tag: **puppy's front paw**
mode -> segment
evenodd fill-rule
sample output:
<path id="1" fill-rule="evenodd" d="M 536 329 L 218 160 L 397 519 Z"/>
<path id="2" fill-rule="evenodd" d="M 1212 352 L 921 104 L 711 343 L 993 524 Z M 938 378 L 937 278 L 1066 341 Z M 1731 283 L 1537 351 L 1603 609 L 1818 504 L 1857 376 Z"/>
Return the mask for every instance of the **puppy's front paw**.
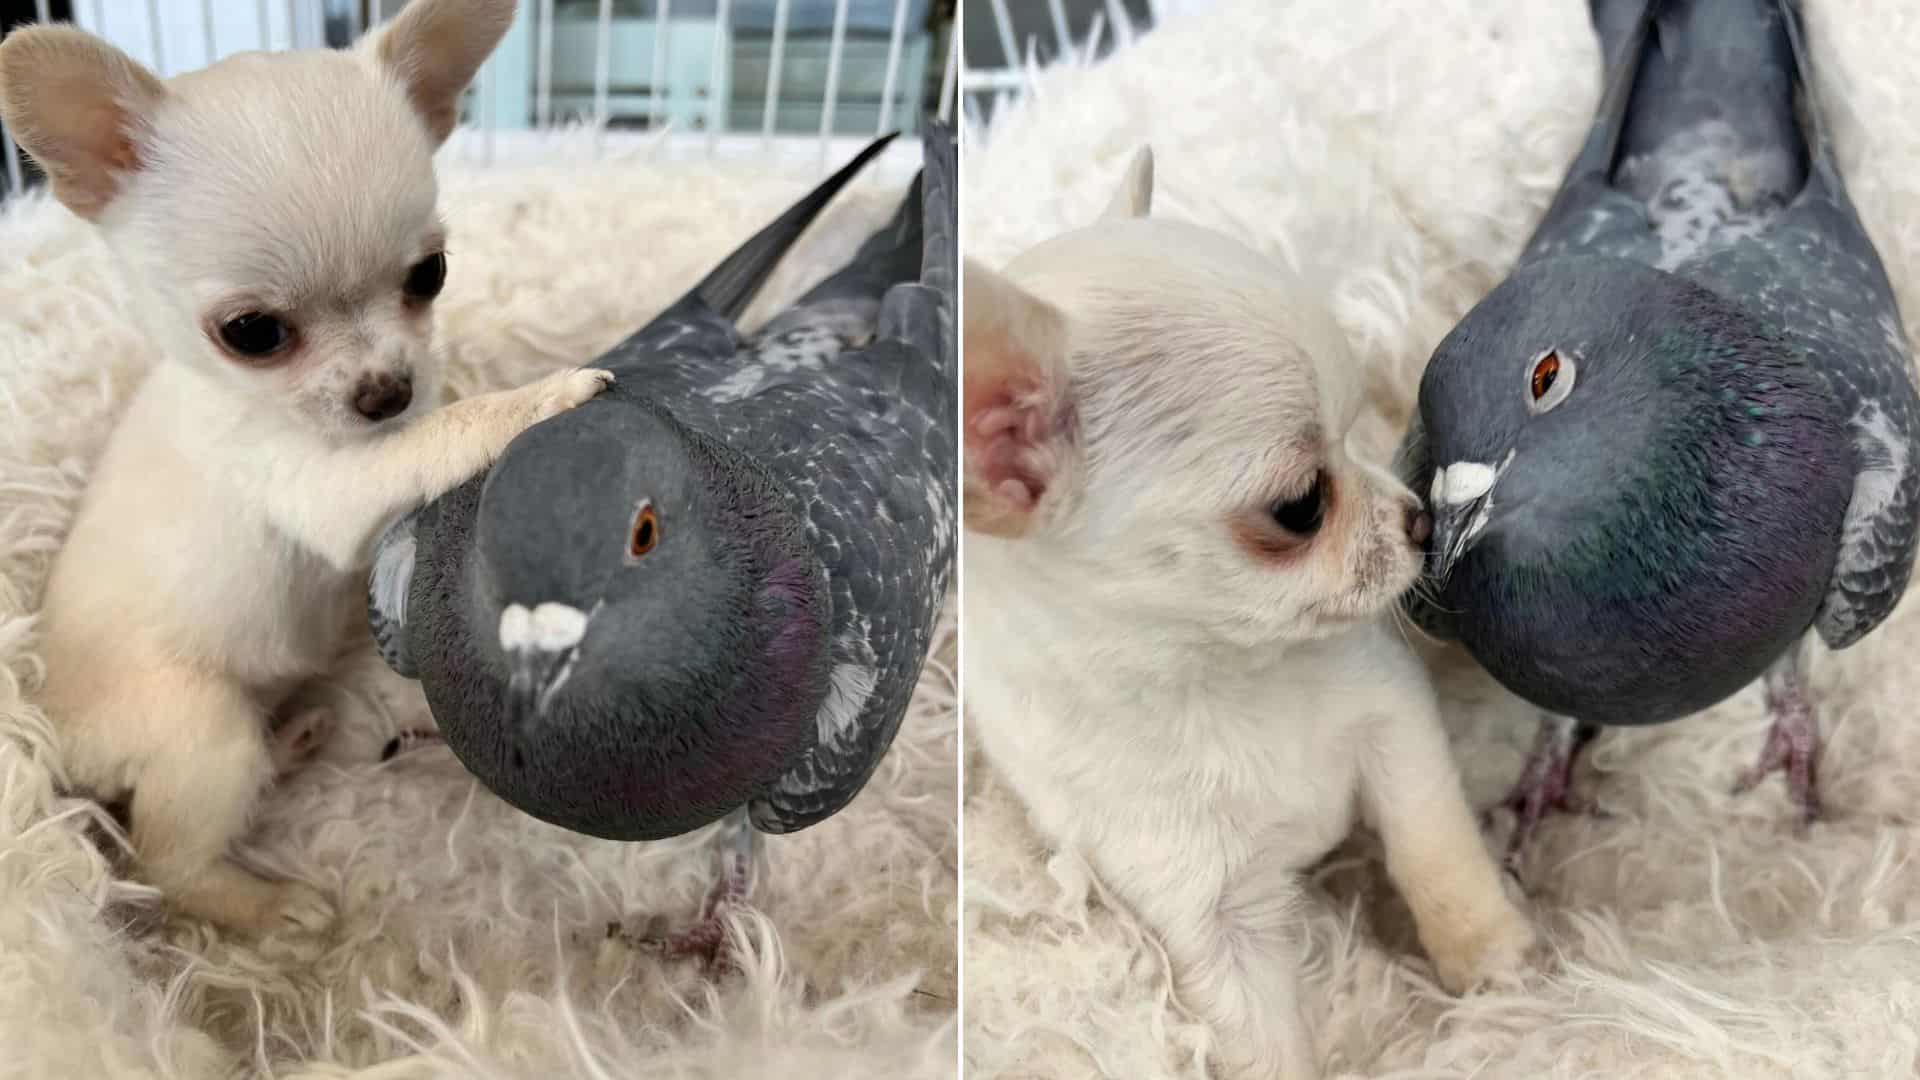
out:
<path id="1" fill-rule="evenodd" d="M 1428 950 L 1442 984 L 1452 993 L 1461 994 L 1488 983 L 1516 978 L 1532 966 L 1532 954 L 1539 943 L 1537 931 L 1525 914 L 1508 902 L 1493 909 L 1477 925 L 1428 943 Z"/>
<path id="2" fill-rule="evenodd" d="M 543 378 L 526 387 L 533 412 L 528 426 L 580 405 L 593 398 L 614 383 L 613 373 L 600 369 L 584 368 L 558 372 Z"/>

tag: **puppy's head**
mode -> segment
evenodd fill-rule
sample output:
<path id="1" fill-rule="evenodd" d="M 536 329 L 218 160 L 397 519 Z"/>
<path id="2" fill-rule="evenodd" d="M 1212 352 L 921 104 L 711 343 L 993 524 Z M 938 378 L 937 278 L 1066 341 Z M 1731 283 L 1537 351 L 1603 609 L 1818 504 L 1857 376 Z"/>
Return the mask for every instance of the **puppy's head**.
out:
<path id="1" fill-rule="evenodd" d="M 0 44 L 0 119 L 47 172 L 56 198 L 98 226 L 126 272 L 145 328 L 169 358 L 186 362 L 336 440 L 371 432 L 423 411 L 439 392 L 439 371 L 431 350 L 431 306 L 448 269 L 431 157 L 454 127 L 458 97 L 511 21 L 515 0 L 418 0 L 354 51 L 307 50 L 239 55 L 164 82 L 104 41 L 64 25 L 24 29 Z"/>
<path id="2" fill-rule="evenodd" d="M 1152 160 L 1143 150 L 1103 220 L 1027 251 L 999 274 L 969 261 L 965 271 L 965 474 L 967 527 L 1004 543 L 1020 566 L 1102 599 L 1102 608 L 1128 612 L 1201 640 L 1253 645 L 1318 637 L 1380 613 L 1418 577 L 1423 520 L 1415 497 L 1384 470 L 1350 455 L 1347 438 L 1363 402 L 1360 366 L 1305 283 L 1234 240 L 1208 230 L 1149 217 Z"/>

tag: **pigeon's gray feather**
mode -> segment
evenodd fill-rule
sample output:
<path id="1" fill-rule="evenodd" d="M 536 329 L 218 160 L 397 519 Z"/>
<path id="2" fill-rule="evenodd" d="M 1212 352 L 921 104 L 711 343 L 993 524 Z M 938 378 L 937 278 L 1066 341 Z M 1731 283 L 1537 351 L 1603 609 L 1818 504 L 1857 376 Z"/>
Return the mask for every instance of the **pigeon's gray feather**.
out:
<path id="1" fill-rule="evenodd" d="M 1645 204 L 1613 185 L 1612 179 L 1646 45 L 1653 29 L 1653 3 L 1643 0 L 1596 0 L 1592 12 L 1601 43 L 1606 72 L 1595 122 L 1548 209 L 1522 253 L 1521 264 L 1572 252 L 1609 254 L 1636 261 L 1649 261 L 1656 242 L 1649 231 Z"/>
<path id="2" fill-rule="evenodd" d="M 702 356 L 731 352 L 741 347 L 735 325 L 785 254 L 838 193 L 897 137 L 893 133 L 877 139 L 735 251 L 681 298 L 603 357 L 599 364 L 620 378 L 625 359 L 645 359 L 669 349 Z"/>

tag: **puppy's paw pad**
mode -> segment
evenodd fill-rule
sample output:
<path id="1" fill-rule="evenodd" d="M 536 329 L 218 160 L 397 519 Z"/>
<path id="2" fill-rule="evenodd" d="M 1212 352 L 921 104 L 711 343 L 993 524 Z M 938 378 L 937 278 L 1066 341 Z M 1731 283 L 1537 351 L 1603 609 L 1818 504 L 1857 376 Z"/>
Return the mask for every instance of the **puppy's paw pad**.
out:
<path id="1" fill-rule="evenodd" d="M 270 752 L 276 772 L 284 774 L 310 760 L 329 739 L 337 724 L 333 711 L 322 706 L 303 710 L 288 717 L 275 728 L 270 737 Z"/>
<path id="2" fill-rule="evenodd" d="M 287 883 L 281 887 L 275 902 L 272 923 L 278 929 L 291 932 L 320 933 L 329 928 L 337 917 L 333 903 L 323 893 L 305 884 Z"/>

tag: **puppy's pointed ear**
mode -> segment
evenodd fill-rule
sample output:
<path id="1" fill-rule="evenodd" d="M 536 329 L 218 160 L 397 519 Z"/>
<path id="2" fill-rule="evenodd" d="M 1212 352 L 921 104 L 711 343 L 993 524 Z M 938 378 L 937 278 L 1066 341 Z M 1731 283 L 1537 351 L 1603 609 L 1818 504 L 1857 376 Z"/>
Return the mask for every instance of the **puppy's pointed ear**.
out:
<path id="1" fill-rule="evenodd" d="M 1065 317 L 1054 307 L 1020 289 L 1017 285 L 969 259 L 964 266 L 963 411 L 965 524 L 970 530 L 1006 537 L 1024 536 L 1033 526 L 1043 502 L 1062 493 L 1073 436 L 1067 376 L 1068 335 Z"/>
<path id="2" fill-rule="evenodd" d="M 49 176 L 55 197 L 84 219 L 96 220 L 120 191 L 125 178 L 141 168 L 139 134 L 167 92 L 155 75 L 103 40 L 69 26 L 49 25 L 19 30 L 0 43 L 0 121 Z"/>
<path id="3" fill-rule="evenodd" d="M 1150 146 L 1142 146 L 1132 159 L 1118 189 L 1103 214 L 1102 219 L 1134 218 L 1147 216 L 1150 210 L 1153 182 L 1153 158 Z"/>
<path id="4" fill-rule="evenodd" d="M 437 144 L 445 141 L 457 123 L 459 98 L 512 23 L 516 5 L 515 0 L 412 0 L 391 22 L 369 39 L 375 57 L 402 80 L 411 102 Z"/>

